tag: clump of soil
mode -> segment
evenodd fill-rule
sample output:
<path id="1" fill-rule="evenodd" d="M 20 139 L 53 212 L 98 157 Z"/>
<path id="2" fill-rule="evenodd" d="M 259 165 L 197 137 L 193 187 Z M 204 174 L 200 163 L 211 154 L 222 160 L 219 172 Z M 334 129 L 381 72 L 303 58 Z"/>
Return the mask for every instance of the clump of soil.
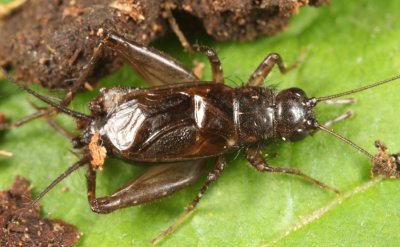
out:
<path id="1" fill-rule="evenodd" d="M 281 31 L 287 26 L 291 15 L 299 11 L 300 7 L 307 5 L 318 6 L 327 3 L 331 0 L 249 0 L 241 1 L 219 0 L 206 0 L 202 1 L 188 0 L 179 1 L 175 0 L 164 1 L 154 0 L 83 0 L 79 1 L 71 0 L 27 0 L 25 4 L 10 12 L 9 16 L 3 17 L 3 25 L 0 31 L 0 66 L 8 68 L 15 68 L 18 79 L 28 82 L 35 82 L 51 89 L 66 89 L 70 87 L 88 61 L 99 42 L 100 38 L 98 34 L 103 30 L 113 31 L 129 39 L 146 45 L 165 34 L 169 29 L 168 21 L 165 17 L 165 6 L 169 6 L 177 20 L 179 25 L 183 28 L 186 34 L 198 30 L 204 30 L 217 40 L 248 40 L 267 35 L 273 35 Z M 108 50 L 88 82 L 94 83 L 100 78 L 117 70 L 122 64 L 121 58 L 116 58 L 112 52 Z"/>
<path id="2" fill-rule="evenodd" d="M 161 22 L 159 8 L 153 8 L 159 5 L 157 0 L 135 1 L 131 8 L 122 10 L 120 5 L 111 5 L 110 1 L 98 0 L 67 1 L 51 0 L 29 0 L 15 12 L 4 19 L 2 28 L 0 32 L 0 66 L 16 68 L 17 79 L 28 82 L 35 82 L 52 89 L 68 88 L 79 75 L 82 67 L 86 65 L 100 39 L 97 34 L 101 29 L 114 31 L 140 43 L 147 44 L 162 35 L 166 31 L 165 22 Z M 118 59 L 110 52 L 106 52 L 90 81 L 93 82 L 105 75 L 112 73 L 122 65 L 122 61 Z"/>
<path id="3" fill-rule="evenodd" d="M 299 11 L 300 7 L 308 5 L 313 6 L 318 6 L 330 3 L 330 0 L 247 0 L 207 0 L 203 1 L 185 0 L 177 7 L 186 13 L 189 13 L 198 18 L 203 25 L 208 34 L 212 36 L 217 40 L 238 40 L 243 41 L 252 39 L 263 36 L 271 36 L 283 30 L 287 26 L 291 16 Z"/>
<path id="4" fill-rule="evenodd" d="M 30 210 L 24 210 L 25 208 L 32 200 L 30 193 L 30 189 L 27 179 L 18 176 L 9 190 L 5 191 L 0 191 L 0 246 L 72 246 L 77 242 L 81 235 L 80 233 L 76 231 L 75 227 L 60 220 L 53 220 L 45 218 L 41 218 L 39 214 L 39 206 L 37 205 Z"/>

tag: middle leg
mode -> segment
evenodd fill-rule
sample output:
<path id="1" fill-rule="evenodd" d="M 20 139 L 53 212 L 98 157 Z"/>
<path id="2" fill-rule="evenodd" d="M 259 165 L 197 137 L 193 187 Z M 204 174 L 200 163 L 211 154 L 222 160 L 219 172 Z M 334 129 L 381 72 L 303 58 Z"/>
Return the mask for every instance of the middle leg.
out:
<path id="1" fill-rule="evenodd" d="M 270 53 L 259 65 L 255 71 L 253 72 L 248 81 L 247 85 L 250 86 L 258 86 L 262 85 L 266 77 L 267 77 L 274 66 L 274 65 L 278 65 L 278 67 L 281 73 L 284 74 L 291 70 L 296 68 L 302 59 L 302 57 L 299 58 L 296 62 L 296 63 L 289 67 L 287 67 L 283 61 L 282 57 L 277 53 Z"/>
<path id="2" fill-rule="evenodd" d="M 216 163 L 213 170 L 209 173 L 205 182 L 201 188 L 198 194 L 186 208 L 185 210 L 175 222 L 157 236 L 151 241 L 154 244 L 161 240 L 163 238 L 172 233 L 185 219 L 189 214 L 192 210 L 193 211 L 208 189 L 210 185 L 218 179 L 226 166 L 226 161 L 224 156 L 219 156 L 217 159 Z"/>

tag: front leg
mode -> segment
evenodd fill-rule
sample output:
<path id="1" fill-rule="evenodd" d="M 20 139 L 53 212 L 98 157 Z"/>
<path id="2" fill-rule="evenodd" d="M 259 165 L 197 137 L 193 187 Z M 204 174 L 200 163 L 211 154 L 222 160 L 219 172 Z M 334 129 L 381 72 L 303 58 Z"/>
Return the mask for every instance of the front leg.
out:
<path id="1" fill-rule="evenodd" d="M 339 195 L 339 191 L 315 179 L 304 174 L 300 171 L 297 169 L 292 168 L 274 167 L 270 166 L 265 160 L 262 155 L 261 151 L 255 148 L 247 148 L 246 151 L 246 158 L 253 167 L 255 168 L 260 172 L 286 173 L 301 177 L 322 188 L 333 192 Z"/>
<path id="2" fill-rule="evenodd" d="M 194 51 L 204 53 L 207 57 L 211 66 L 213 79 L 213 82 L 218 83 L 224 83 L 223 72 L 220 60 L 215 50 L 211 48 L 204 46 L 200 46 L 196 45 L 192 47 Z"/>
<path id="3" fill-rule="evenodd" d="M 248 86 L 261 86 L 268 75 L 274 66 L 276 64 L 277 64 L 281 73 L 284 74 L 298 66 L 300 59 L 294 64 L 292 66 L 288 67 L 284 64 L 282 57 L 277 53 L 270 53 L 260 64 L 250 77 L 247 83 Z"/>

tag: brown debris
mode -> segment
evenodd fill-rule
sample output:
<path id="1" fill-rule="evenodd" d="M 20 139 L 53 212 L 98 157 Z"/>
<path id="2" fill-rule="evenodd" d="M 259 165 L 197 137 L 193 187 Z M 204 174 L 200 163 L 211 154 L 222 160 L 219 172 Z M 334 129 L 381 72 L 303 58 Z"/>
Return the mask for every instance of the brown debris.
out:
<path id="1" fill-rule="evenodd" d="M 375 146 L 378 150 L 378 152 L 374 157 L 373 164 L 371 168 L 371 177 L 374 178 L 376 174 L 377 175 L 381 175 L 387 178 L 393 179 L 398 178 L 400 177 L 400 154 L 388 154 L 387 151 L 388 150 L 385 144 L 381 141 L 377 140 L 376 142 L 375 140 Z"/>
<path id="2" fill-rule="evenodd" d="M 205 66 L 205 64 L 201 62 L 197 61 L 199 60 L 194 60 L 193 63 L 194 66 L 192 70 L 193 73 L 197 78 L 202 79 L 203 73 Z"/>
<path id="3" fill-rule="evenodd" d="M 0 156 L 12 157 L 13 155 L 13 153 L 3 150 L 0 150 Z"/>
<path id="4" fill-rule="evenodd" d="M 92 158 L 91 163 L 93 171 L 94 170 L 100 170 L 100 172 L 103 168 L 105 159 L 107 155 L 107 151 L 104 146 L 99 145 L 100 138 L 100 134 L 96 132 L 91 138 L 91 140 L 89 144 L 89 151 Z"/>
<path id="5" fill-rule="evenodd" d="M 69 17 L 69 16 L 73 17 L 77 17 L 82 13 L 82 9 L 76 6 L 72 6 L 70 7 L 66 7 L 63 11 L 63 17 Z"/>
<path id="6" fill-rule="evenodd" d="M 110 1 L 100 0 L 64 1 L 33 0 L 26 0 L 25 4 L 15 9 L 13 13 L 4 18 L 4 24 L 0 32 L 0 66 L 8 68 L 15 68 L 17 78 L 23 81 L 38 83 L 45 87 L 52 89 L 66 89 L 70 88 L 74 78 L 78 78 L 82 69 L 87 63 L 100 39 L 96 34 L 100 29 L 117 33 L 139 43 L 146 45 L 164 35 L 169 29 L 163 6 L 171 6 L 173 15 L 186 37 L 191 37 L 193 33 L 204 31 L 217 40 L 248 40 L 263 36 L 271 36 L 283 30 L 287 27 L 291 15 L 298 12 L 300 7 L 308 5 L 315 6 L 329 3 L 331 0 L 246 0 L 242 1 L 218 0 L 206 0 L 202 1 L 188 0 L 179 1 L 175 0 L 114 0 Z M 117 58 L 113 52 L 107 51 L 92 76 L 88 81 L 93 84 L 100 78 L 117 70 L 123 63 L 121 58 Z"/>
<path id="7" fill-rule="evenodd" d="M 1 124 L 6 122 L 6 118 L 5 114 L 1 113 L 0 114 L 0 124 Z"/>
<path id="8" fill-rule="evenodd" d="M 116 0 L 112 2 L 111 2 L 109 6 L 118 10 L 122 13 L 132 18 L 134 21 L 138 23 L 146 19 L 145 18 L 144 13 L 140 4 L 140 1 L 128 0 Z"/>
<path id="9" fill-rule="evenodd" d="M 23 210 L 32 200 L 30 193 L 30 189 L 27 179 L 17 176 L 10 190 L 4 191 L 0 191 L 0 246 L 73 246 L 81 236 L 72 225 L 66 223 L 60 220 L 53 220 L 40 217 L 39 209 L 39 205 L 35 205 L 31 210 Z"/>
<path id="10" fill-rule="evenodd" d="M 7 122 L 7 121 L 6 117 L 4 113 L 0 113 L 0 130 L 3 130 L 8 129 L 9 125 Z M 1 76 L 0 78 L 1 80 Z"/>
<path id="11" fill-rule="evenodd" d="M 69 191 L 70 190 L 66 187 L 63 187 L 59 190 L 63 193 L 65 193 Z"/>

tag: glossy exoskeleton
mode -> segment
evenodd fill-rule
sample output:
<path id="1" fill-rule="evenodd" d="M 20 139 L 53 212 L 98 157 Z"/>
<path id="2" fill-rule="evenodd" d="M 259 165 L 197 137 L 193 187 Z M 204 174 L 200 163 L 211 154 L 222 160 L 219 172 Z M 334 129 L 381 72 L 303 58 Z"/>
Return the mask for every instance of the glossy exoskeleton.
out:
<path id="1" fill-rule="evenodd" d="M 324 188 L 337 193 L 338 191 L 302 173 L 296 169 L 270 166 L 263 157 L 260 147 L 279 139 L 286 141 L 297 141 L 318 130 L 322 130 L 335 136 L 351 145 L 374 160 L 374 156 L 327 128 L 330 124 L 348 117 L 350 112 L 321 126 L 315 118 L 313 109 L 317 103 L 361 91 L 399 78 L 399 76 L 361 88 L 330 96 L 318 98 L 310 98 L 299 88 L 286 89 L 279 92 L 261 85 L 276 63 L 282 73 L 288 71 L 280 56 L 274 53 L 268 55 L 250 77 L 246 85 L 235 88 L 225 85 L 223 74 L 219 59 L 213 49 L 202 47 L 194 47 L 197 51 L 205 53 L 212 65 L 213 77 L 212 82 L 202 82 L 189 70 L 174 59 L 158 51 L 128 41 L 114 34 L 107 34 L 100 44 L 89 64 L 84 70 L 81 77 L 60 104 L 56 104 L 47 98 L 16 82 L 20 87 L 54 107 L 36 114 L 33 118 L 59 111 L 63 112 L 77 119 L 82 132 L 80 136 L 73 139 L 74 147 L 83 149 L 85 154 L 82 159 L 71 167 L 44 190 L 33 203 L 37 202 L 47 191 L 73 171 L 82 166 L 89 164 L 87 180 L 88 186 L 88 198 L 92 210 L 98 213 L 108 213 L 118 209 L 157 200 L 172 194 L 190 185 L 198 179 L 205 167 L 205 161 L 211 157 L 216 157 L 216 162 L 200 191 L 179 219 L 153 241 L 157 240 L 173 231 L 184 218 L 198 203 L 212 182 L 216 181 L 226 166 L 225 153 L 244 148 L 246 158 L 255 169 L 261 172 L 276 172 L 293 174 L 304 178 Z M 87 115 L 66 108 L 73 96 L 81 87 L 94 68 L 104 48 L 112 49 L 126 59 L 134 68 L 152 87 L 146 88 L 115 87 L 108 89 L 101 89 L 100 95 L 89 103 L 91 114 Z M 141 175 L 111 195 L 96 198 L 96 170 L 103 165 L 106 156 L 119 158 L 133 164 L 139 163 L 148 165 L 148 169 Z"/>

